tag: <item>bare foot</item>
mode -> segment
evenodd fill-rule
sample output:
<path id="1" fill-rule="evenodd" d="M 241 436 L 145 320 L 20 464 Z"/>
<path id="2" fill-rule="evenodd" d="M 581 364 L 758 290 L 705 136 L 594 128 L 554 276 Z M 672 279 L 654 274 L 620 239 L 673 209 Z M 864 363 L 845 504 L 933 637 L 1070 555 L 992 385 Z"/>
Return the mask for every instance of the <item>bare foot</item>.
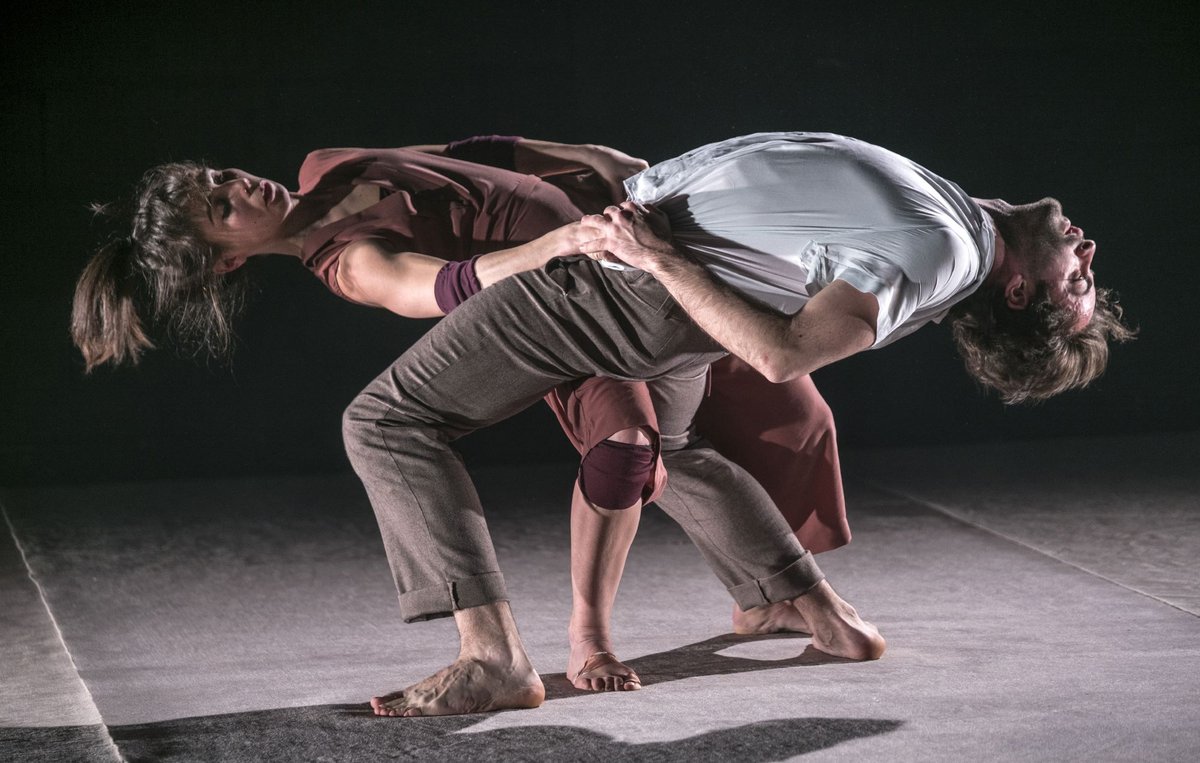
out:
<path id="1" fill-rule="evenodd" d="M 545 697 L 544 687 L 538 675 L 527 661 L 516 665 L 502 661 L 486 661 L 481 659 L 461 657 L 452 664 L 431 676 L 401 691 L 372 698 L 370 704 L 375 714 L 382 716 L 430 716 L 486 712 L 497 710 L 534 708 L 541 705 Z"/>
<path id="2" fill-rule="evenodd" d="M 771 604 L 744 611 L 734 604 L 733 617 L 733 631 L 741 635 L 750 635 L 789 632 L 807 634 L 811 633 L 808 625 L 803 616 L 791 601 Z"/>
<path id="3" fill-rule="evenodd" d="M 633 670 L 621 662 L 611 652 L 603 650 L 590 651 L 592 644 L 582 643 L 573 645 L 568 665 L 567 675 L 573 686 L 579 690 L 602 691 L 633 691 L 641 688 L 641 680 Z"/>
<path id="4" fill-rule="evenodd" d="M 886 643 L 875 626 L 861 619 L 853 607 L 838 596 L 827 582 L 823 581 L 806 593 L 792 601 L 794 605 L 811 629 L 813 646 L 828 654 L 854 660 L 872 660 L 880 658 L 886 649 Z"/>
<path id="5" fill-rule="evenodd" d="M 605 628 L 579 626 L 572 622 L 568 629 L 568 639 L 571 646 L 566 675 L 575 688 L 587 691 L 628 691 L 641 689 L 641 680 L 632 669 L 620 662 L 612 652 L 611 638 Z"/>

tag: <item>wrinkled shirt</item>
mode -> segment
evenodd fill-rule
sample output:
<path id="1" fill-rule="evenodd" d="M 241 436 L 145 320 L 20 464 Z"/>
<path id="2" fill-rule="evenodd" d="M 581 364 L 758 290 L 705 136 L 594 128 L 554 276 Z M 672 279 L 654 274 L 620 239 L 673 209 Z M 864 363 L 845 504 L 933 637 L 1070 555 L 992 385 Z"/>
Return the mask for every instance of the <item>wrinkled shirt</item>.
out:
<path id="1" fill-rule="evenodd" d="M 718 279 L 749 299 L 783 314 L 793 315 L 823 288 L 838 279 L 877 298 L 879 306 L 874 347 L 880 347 L 944 317 L 952 305 L 974 292 L 991 272 L 996 237 L 990 218 L 963 190 L 902 156 L 856 139 L 825 133 L 757 133 L 711 144 L 651 167 L 624 182 L 632 201 L 660 208 L 669 218 L 674 239 Z"/>

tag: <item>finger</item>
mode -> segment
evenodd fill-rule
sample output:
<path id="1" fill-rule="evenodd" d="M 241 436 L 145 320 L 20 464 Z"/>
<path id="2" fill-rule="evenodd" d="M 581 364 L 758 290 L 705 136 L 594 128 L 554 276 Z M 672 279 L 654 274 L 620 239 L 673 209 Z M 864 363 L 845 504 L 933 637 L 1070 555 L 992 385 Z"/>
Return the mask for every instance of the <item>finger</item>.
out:
<path id="1" fill-rule="evenodd" d="M 616 264 L 625 265 L 626 263 L 618 257 L 607 250 L 598 250 L 585 253 L 588 258 L 600 262 L 607 262 Z"/>

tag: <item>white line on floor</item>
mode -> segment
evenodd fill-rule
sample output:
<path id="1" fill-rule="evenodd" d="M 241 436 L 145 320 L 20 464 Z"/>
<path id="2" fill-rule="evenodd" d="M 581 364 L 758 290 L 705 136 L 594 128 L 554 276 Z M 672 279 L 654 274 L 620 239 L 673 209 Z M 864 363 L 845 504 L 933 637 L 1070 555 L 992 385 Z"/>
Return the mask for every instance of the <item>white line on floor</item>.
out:
<path id="1" fill-rule="evenodd" d="M 936 511 L 964 524 L 991 534 L 1115 585 L 1151 599 L 1194 617 L 1200 618 L 1200 614 L 1188 610 L 1172 602 L 1143 590 L 1134 587 L 1072 561 L 1063 558 L 1045 549 L 1035 546 L 1024 540 L 996 530 L 971 519 L 942 504 L 922 498 L 902 490 L 888 487 L 872 481 L 863 482 L 875 489 L 913 502 Z"/>
<path id="2" fill-rule="evenodd" d="M 51 609 L 44 590 L 33 571 L 24 548 L 4 504 L 0 501 L 0 513 L 3 517 L 12 541 L 17 550 L 26 574 L 37 590 L 39 599 L 54 629 L 55 634 L 75 673 L 76 677 L 101 721 L 102 732 L 116 760 L 124 762 L 125 760 L 112 738 L 87 685 L 79 674 L 78 667 L 71 652 L 66 643 L 61 629 Z"/>

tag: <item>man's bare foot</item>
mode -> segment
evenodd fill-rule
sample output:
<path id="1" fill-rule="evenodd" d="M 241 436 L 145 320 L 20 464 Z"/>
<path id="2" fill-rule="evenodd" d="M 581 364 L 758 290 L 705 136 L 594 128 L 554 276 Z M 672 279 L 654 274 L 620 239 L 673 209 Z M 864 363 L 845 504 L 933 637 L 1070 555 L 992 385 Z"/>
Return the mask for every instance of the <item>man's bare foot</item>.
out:
<path id="1" fill-rule="evenodd" d="M 502 601 L 455 611 L 454 616 L 460 635 L 460 654 L 455 662 L 431 676 L 401 691 L 371 698 L 371 707 L 377 716 L 418 716 L 458 714 L 538 707 L 545 699 L 545 690 L 525 651 L 507 601 Z"/>
<path id="2" fill-rule="evenodd" d="M 641 689 L 641 680 L 633 670 L 618 660 L 611 651 L 596 648 L 597 643 L 592 641 L 573 641 L 567 669 L 567 677 L 575 688 L 587 691 L 629 691 Z"/>
<path id="3" fill-rule="evenodd" d="M 473 713 L 509 709 L 537 708 L 544 701 L 545 691 L 539 676 L 528 663 L 522 666 L 496 664 L 473 658 L 460 658 L 452 664 L 431 676 L 401 691 L 372 698 L 370 704 L 375 714 L 382 716 L 428 716 Z"/>
<path id="4" fill-rule="evenodd" d="M 875 626 L 861 619 L 853 607 L 838 596 L 827 582 L 823 581 L 806 593 L 792 602 L 811 629 L 813 646 L 828 654 L 854 660 L 872 660 L 880 658 L 886 649 L 886 643 Z"/>
<path id="5" fill-rule="evenodd" d="M 791 601 L 776 603 L 743 611 L 735 604 L 733 611 L 733 632 L 742 635 L 751 635 L 787 632 L 807 634 L 811 633 L 807 623 Z"/>

